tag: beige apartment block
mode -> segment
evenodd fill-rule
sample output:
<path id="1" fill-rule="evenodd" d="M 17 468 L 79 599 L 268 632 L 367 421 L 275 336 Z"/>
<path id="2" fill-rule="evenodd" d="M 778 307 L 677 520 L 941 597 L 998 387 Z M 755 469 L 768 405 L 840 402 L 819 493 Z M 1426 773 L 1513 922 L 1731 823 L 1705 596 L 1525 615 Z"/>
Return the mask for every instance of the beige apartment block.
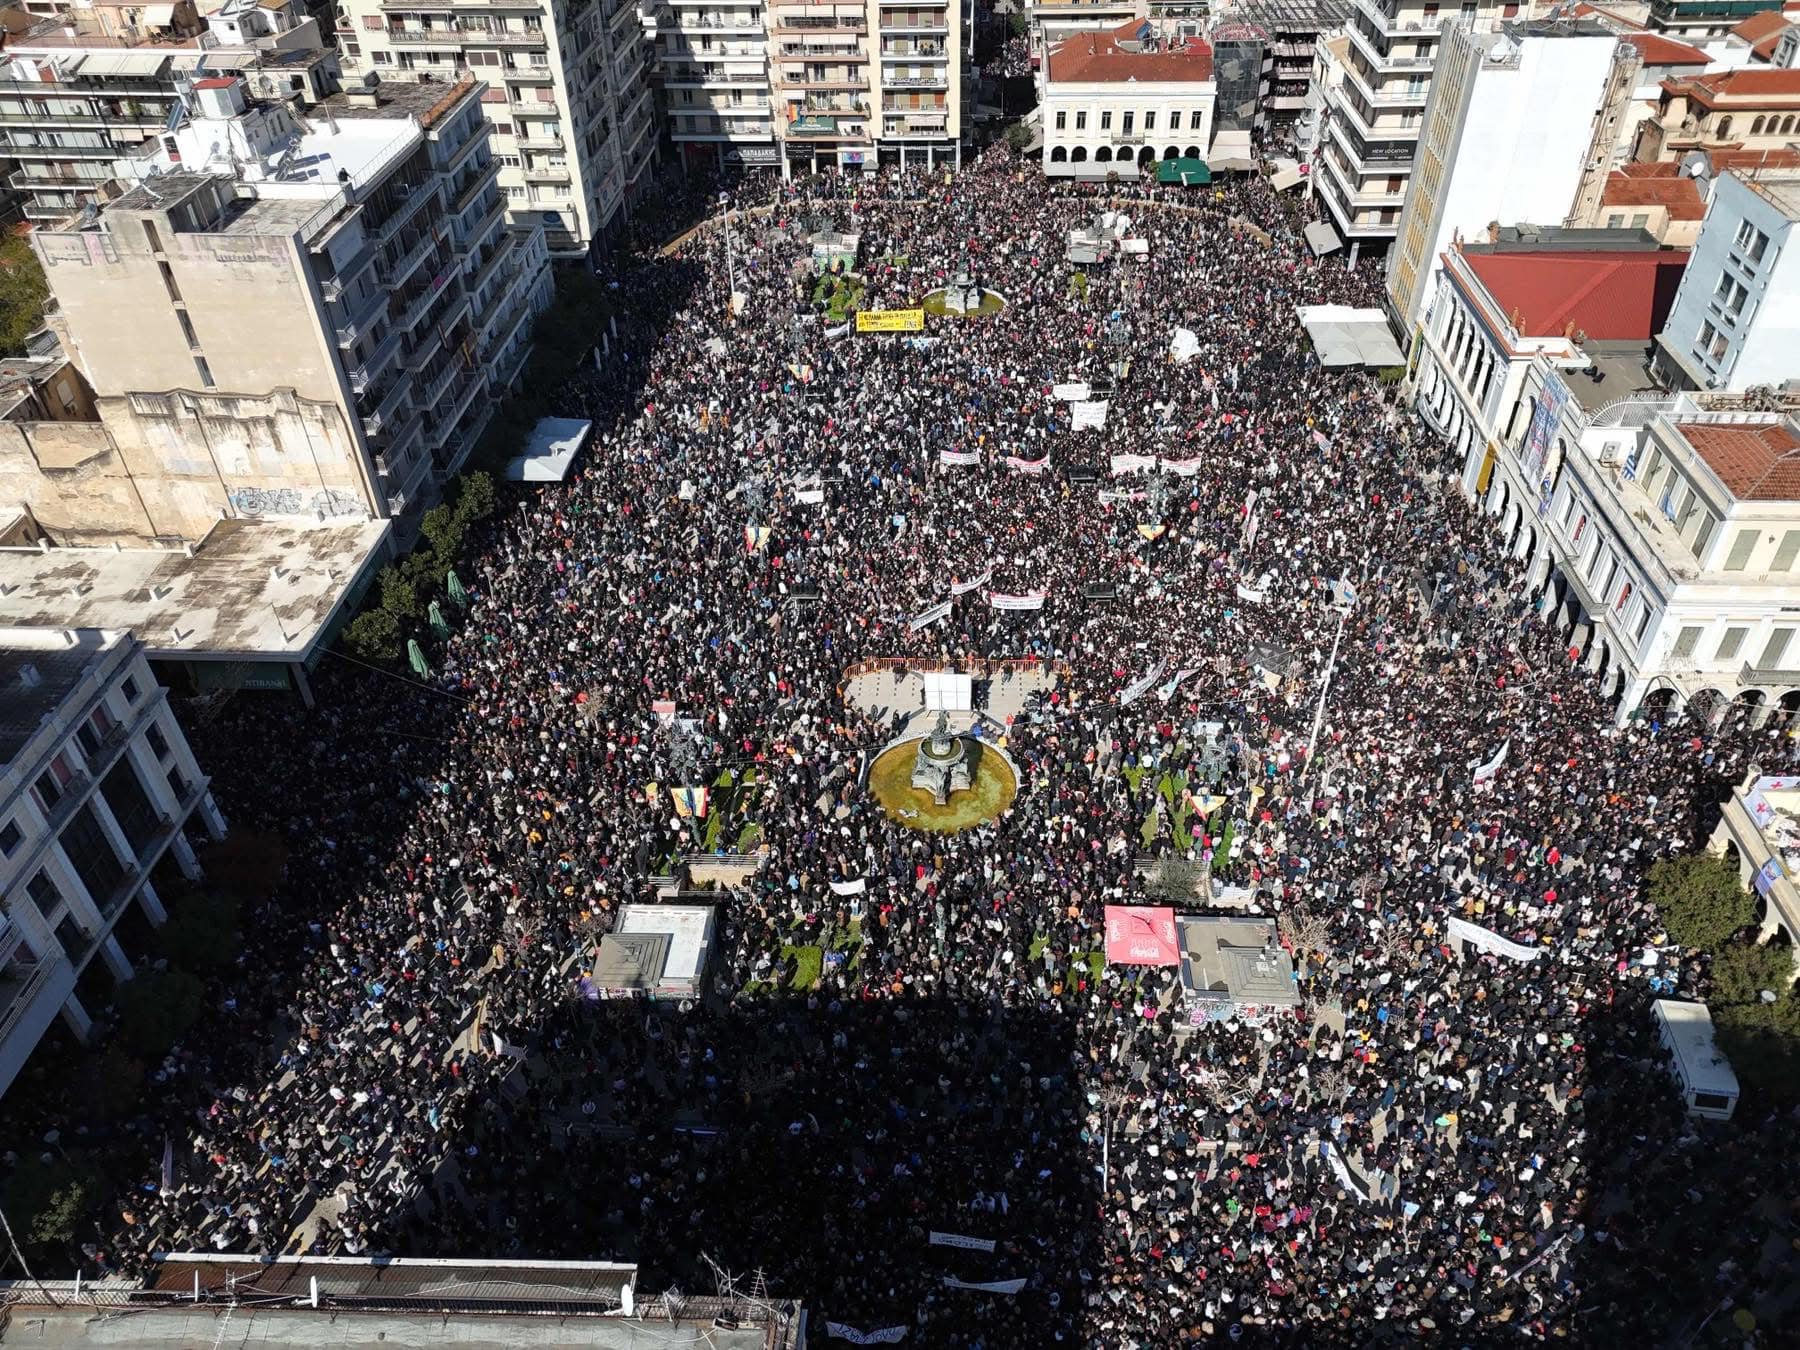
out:
<path id="1" fill-rule="evenodd" d="M 855 172 L 887 165 L 932 168 L 960 163 L 962 82 L 972 8 L 961 0 L 908 0 L 906 4 L 864 3 L 860 0 L 662 0 L 654 15 L 657 51 L 671 138 L 688 168 L 779 166 L 784 174 L 834 168 Z"/>
<path id="2" fill-rule="evenodd" d="M 444 0 L 342 0 L 337 32 L 346 73 L 380 76 L 383 81 L 452 80 L 468 74 L 487 83 L 482 102 L 493 126 L 493 143 L 509 217 L 517 225 L 541 225 L 553 257 L 579 257 L 618 234 L 634 202 L 647 190 L 657 140 L 649 40 L 632 0 Z"/>
<path id="3" fill-rule="evenodd" d="M 98 401 L 99 422 L 13 420 L 0 429 L 0 500 L 21 502 L 59 540 L 126 536 L 197 540 L 220 518 L 395 518 L 403 534 L 466 458 L 497 402 L 515 384 L 529 349 L 531 318 L 550 302 L 553 285 L 541 229 L 508 227 L 477 82 L 395 84 L 329 99 L 305 117 L 285 103 L 252 99 L 236 76 L 198 80 L 183 121 L 106 193 L 104 204 L 33 236 L 59 309 L 53 324 Z"/>

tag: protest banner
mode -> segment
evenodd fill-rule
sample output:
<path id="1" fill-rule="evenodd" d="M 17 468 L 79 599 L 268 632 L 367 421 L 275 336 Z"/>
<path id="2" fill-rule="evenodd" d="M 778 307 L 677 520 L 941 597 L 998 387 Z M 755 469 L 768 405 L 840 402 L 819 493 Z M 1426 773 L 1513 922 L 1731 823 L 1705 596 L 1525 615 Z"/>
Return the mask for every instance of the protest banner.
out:
<path id="1" fill-rule="evenodd" d="M 867 885 L 867 878 L 859 878 L 846 882 L 832 881 L 828 883 L 830 888 L 834 894 L 845 897 L 861 895 L 865 893 Z"/>
<path id="2" fill-rule="evenodd" d="M 1447 924 L 1449 936 L 1479 950 L 1520 962 L 1533 962 L 1542 955 L 1541 949 L 1530 947 L 1511 941 L 1490 930 L 1457 917 L 1451 917 Z"/>
<path id="3" fill-rule="evenodd" d="M 965 466 L 979 464 L 983 458 L 979 451 L 955 451 L 948 449 L 942 449 L 939 453 L 940 464 Z"/>
<path id="4" fill-rule="evenodd" d="M 1488 781 L 1495 776 L 1507 757 L 1510 745 L 1509 737 L 1490 760 L 1476 767 L 1473 773 L 1473 784 L 1480 784 Z"/>
<path id="5" fill-rule="evenodd" d="M 994 1240 L 978 1238 L 960 1234 L 930 1231 L 928 1237 L 928 1245 L 954 1247 L 991 1253 L 995 1250 L 996 1244 Z"/>
<path id="6" fill-rule="evenodd" d="M 1110 471 L 1114 476 L 1156 468 L 1157 458 L 1152 455 L 1132 454 L 1117 454 L 1110 457 Z"/>
<path id="7" fill-rule="evenodd" d="M 861 332 L 921 332 L 924 328 L 925 311 L 920 308 L 907 309 L 860 311 L 856 314 L 856 331 Z"/>
<path id="8" fill-rule="evenodd" d="M 1103 428 L 1106 423 L 1109 406 L 1108 401 L 1079 401 L 1071 404 L 1074 430 Z"/>
<path id="9" fill-rule="evenodd" d="M 934 605 L 914 616 L 909 622 L 909 631 L 919 631 L 930 626 L 945 617 L 951 612 L 953 601 L 946 600 Z"/>
<path id="10" fill-rule="evenodd" d="M 896 1344 L 903 1340 L 908 1332 L 908 1327 L 901 1325 L 870 1331 L 863 1331 L 845 1324 L 828 1321 L 825 1324 L 828 1337 L 843 1340 L 857 1345 Z"/>
<path id="11" fill-rule="evenodd" d="M 1053 386 L 1053 396 L 1060 401 L 1076 402 L 1088 400 L 1090 388 L 1086 382 L 1071 382 Z"/>
<path id="12" fill-rule="evenodd" d="M 1027 1281 L 1022 1278 L 1001 1281 L 981 1282 L 966 1282 L 954 1277 L 944 1276 L 943 1283 L 946 1287 L 1008 1295 L 1017 1295 L 1024 1287 Z"/>
<path id="13" fill-rule="evenodd" d="M 1165 660 L 1159 658 L 1144 675 L 1121 691 L 1119 698 L 1120 706 L 1126 706 L 1136 701 L 1153 688 L 1161 677 L 1166 664 Z"/>
<path id="14" fill-rule="evenodd" d="M 1027 460 L 1017 456 L 1006 456 L 1004 463 L 1012 470 L 1033 475 L 1042 473 L 1047 469 L 1049 461 L 1048 455 L 1036 460 Z"/>
<path id="15" fill-rule="evenodd" d="M 992 571 L 991 567 L 984 570 L 975 577 L 965 581 L 953 580 L 950 588 L 951 596 L 959 596 L 983 586 L 991 579 Z"/>
<path id="16" fill-rule="evenodd" d="M 1186 459 L 1174 459 L 1163 457 L 1159 462 L 1162 469 L 1179 477 L 1190 477 L 1198 473 L 1205 461 L 1203 457 L 1194 457 Z"/>
<path id="17" fill-rule="evenodd" d="M 1045 601 L 1047 592 L 1039 592 L 1020 594 L 1009 594 L 989 591 L 985 595 L 991 607 L 997 610 L 1014 611 L 1029 611 L 1041 609 Z"/>

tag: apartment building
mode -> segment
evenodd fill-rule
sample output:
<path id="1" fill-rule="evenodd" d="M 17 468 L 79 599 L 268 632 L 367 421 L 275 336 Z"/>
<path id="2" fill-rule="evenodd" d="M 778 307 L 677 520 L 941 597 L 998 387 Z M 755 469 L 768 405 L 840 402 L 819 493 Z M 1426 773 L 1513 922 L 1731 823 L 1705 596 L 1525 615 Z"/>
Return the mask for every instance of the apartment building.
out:
<path id="1" fill-rule="evenodd" d="M 1472 32 L 1491 32 L 1502 18 L 1518 18 L 1524 5 L 1477 0 L 1453 8 L 1421 0 L 1353 0 L 1347 30 L 1350 40 L 1345 78 L 1326 102 L 1325 127 L 1312 171 L 1319 175 L 1317 191 L 1339 236 L 1364 246 L 1386 247 L 1396 236 L 1436 70 L 1462 80 L 1467 70 L 1439 67 L 1441 41 L 1446 24 L 1458 24 Z M 1465 65 L 1476 61 L 1479 49 L 1467 45 L 1452 56 Z"/>
<path id="2" fill-rule="evenodd" d="M 1713 186 L 1711 202 L 1666 326 L 1658 338 L 1655 367 L 1672 389 L 1743 391 L 1758 386 L 1778 387 L 1800 383 L 1800 244 L 1795 227 L 1800 218 L 1800 169 L 1747 169 L 1722 175 Z"/>
<path id="3" fill-rule="evenodd" d="M 1655 109 L 1640 124 L 1632 158 L 1640 161 L 1677 160 L 1693 150 L 1783 150 L 1790 146 L 1800 125 L 1800 69 L 1758 67 L 1705 73 L 1691 77 L 1664 81 Z"/>
<path id="4" fill-rule="evenodd" d="M 1350 10 L 1350 0 L 1247 0 L 1243 14 L 1267 35 L 1262 64 L 1263 90 L 1258 125 L 1275 132 L 1287 130 L 1306 117 L 1309 110 L 1308 97 L 1316 46 L 1326 37 L 1343 30 Z"/>
<path id="5" fill-rule="evenodd" d="M 632 206 L 647 189 L 657 143 L 649 38 L 633 0 L 452 0 L 404 5 L 393 0 L 342 0 L 336 29 L 346 74 L 376 74 L 382 81 L 454 80 L 470 74 L 488 85 L 481 98 L 493 127 L 493 152 L 500 167 L 500 185 L 513 225 L 542 227 L 552 256 L 578 259 L 617 236 Z"/>
<path id="6" fill-rule="evenodd" d="M 848 32 L 807 42 L 798 36 L 778 37 L 770 33 L 770 13 L 762 0 L 726 3 L 715 0 L 666 0 L 653 11 L 657 77 L 663 91 L 666 129 L 683 164 L 691 170 L 770 169 L 781 166 L 784 154 L 778 137 L 776 92 L 771 86 L 770 57 L 784 49 L 803 59 L 809 49 L 821 59 L 828 55 L 840 57 L 834 68 L 866 70 L 867 62 L 860 34 Z"/>
<path id="7" fill-rule="evenodd" d="M 1078 34 L 1052 47 L 1045 62 L 1042 109 L 1044 142 L 1042 164 L 1046 174 L 1053 177 L 1103 177 L 1115 173 L 1130 179 L 1157 160 L 1205 159 L 1212 136 L 1215 97 L 1213 52 L 1197 37 L 1167 46 L 1143 36 L 1143 26 L 1134 20 L 1112 33 Z"/>
<path id="8" fill-rule="evenodd" d="M 1585 186 L 1598 193 L 1610 169 L 1618 122 L 1626 113 L 1637 65 L 1636 52 L 1607 29 L 1589 20 L 1503 22 L 1499 31 L 1476 33 L 1454 25 L 1441 33 L 1439 63 L 1426 104 L 1423 135 L 1405 196 L 1396 243 L 1388 253 L 1387 290 L 1394 317 L 1406 330 L 1412 327 L 1433 285 L 1439 258 L 1454 232 L 1473 239 L 1492 223 L 1559 225 L 1570 215 Z"/>
<path id="9" fill-rule="evenodd" d="M 113 931 L 134 903 L 150 925 L 161 925 L 167 914 L 149 877 L 167 853 L 189 878 L 200 874 L 188 830 L 200 826 L 215 840 L 226 831 L 199 767 L 137 640 L 118 630 L 0 629 L 0 897 L 0 1094 L 10 1086 L 57 1015 L 79 1039 L 88 1037 L 92 1021 L 77 992 L 77 982 L 96 958 L 116 983 L 132 979 L 135 965 Z"/>
<path id="10" fill-rule="evenodd" d="M 113 160 L 141 154 L 167 123 L 179 97 L 178 87 L 206 74 L 246 73 L 262 97 L 289 97 L 311 105 L 339 88 L 338 53 L 323 46 L 319 27 L 299 0 L 228 0 L 204 14 L 189 0 L 177 5 L 124 6 L 85 0 L 56 15 L 39 18 L 22 33 L 9 37 L 0 89 L 0 158 L 17 163 L 7 182 L 23 195 L 23 214 L 33 222 L 59 221 L 94 199 L 98 187 L 113 177 Z"/>
<path id="11" fill-rule="evenodd" d="M 1652 30 L 1691 42 L 1724 36 L 1753 15 L 1780 7 L 1774 0 L 1649 0 L 1648 23 Z"/>
<path id="12" fill-rule="evenodd" d="M 496 403 L 515 382 L 529 349 L 531 321 L 553 295 L 542 228 L 508 226 L 478 81 L 390 83 L 327 100 L 305 118 L 282 102 L 255 100 L 237 76 L 198 80 L 183 118 L 95 209 L 33 236 L 55 299 L 64 347 L 94 390 L 102 421 L 97 426 L 37 425 L 0 444 L 0 483 L 49 527 L 196 540 L 220 517 L 393 517 L 404 534 L 467 456 Z"/>

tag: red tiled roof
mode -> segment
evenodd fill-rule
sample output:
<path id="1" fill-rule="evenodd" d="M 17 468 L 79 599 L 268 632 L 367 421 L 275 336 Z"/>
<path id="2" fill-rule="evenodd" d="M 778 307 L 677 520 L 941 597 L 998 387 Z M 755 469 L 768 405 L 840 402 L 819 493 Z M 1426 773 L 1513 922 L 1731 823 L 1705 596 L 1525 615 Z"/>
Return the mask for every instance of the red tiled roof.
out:
<path id="1" fill-rule="evenodd" d="M 1705 107 L 1758 109 L 1776 107 L 1800 107 L 1800 69 L 1772 68 L 1743 68 L 1682 79 L 1664 80 L 1663 89 L 1671 93 L 1686 94 Z"/>
<path id="2" fill-rule="evenodd" d="M 1698 221 L 1705 217 L 1705 203 L 1696 180 L 1692 177 L 1666 176 L 1639 176 L 1616 172 L 1609 176 L 1602 195 L 1602 205 L 1623 207 L 1658 206 L 1666 208 L 1672 220 Z"/>
<path id="3" fill-rule="evenodd" d="M 1800 499 L 1800 443 L 1783 423 L 1678 423 L 1676 428 L 1739 500 L 1787 501 Z"/>
<path id="4" fill-rule="evenodd" d="M 1652 33 L 1627 33 L 1620 40 L 1636 48 L 1646 66 L 1708 66 L 1712 60 L 1704 51 L 1685 43 Z"/>
<path id="5" fill-rule="evenodd" d="M 1716 173 L 1749 168 L 1791 168 L 1800 167 L 1800 150 L 1782 147 L 1765 149 L 1711 150 L 1707 152 L 1711 160 Z"/>
<path id="6" fill-rule="evenodd" d="M 1049 51 L 1049 81 L 1075 83 L 1182 83 L 1211 81 L 1213 74 L 1213 53 L 1210 45 L 1196 38 L 1181 46 L 1156 52 L 1135 52 L 1120 49 L 1119 41 L 1132 41 L 1146 25 L 1142 20 L 1132 20 L 1109 32 L 1075 33 Z"/>
<path id="7" fill-rule="evenodd" d="M 1615 31 L 1632 30 L 1640 30 L 1645 26 L 1642 22 L 1630 19 L 1604 8 L 1588 3 L 1581 3 L 1574 8 L 1573 15 L 1578 18 L 1597 16 L 1607 21 L 1615 27 Z"/>
<path id="8" fill-rule="evenodd" d="M 1673 161 L 1629 162 L 1614 173 L 1630 178 L 1639 179 L 1673 178 L 1679 175 L 1681 165 Z"/>
<path id="9" fill-rule="evenodd" d="M 1753 52 L 1765 60 L 1769 59 L 1782 31 L 1791 20 L 1779 9 L 1771 9 L 1749 16 L 1731 30 L 1732 35 L 1751 45 Z"/>
<path id="10" fill-rule="evenodd" d="M 1683 250 L 1636 251 L 1549 250 L 1499 253 L 1465 252 L 1463 257 L 1508 320 L 1516 313 L 1518 330 L 1523 336 L 1554 337 L 1577 330 L 1597 341 L 1626 340 L 1647 342 L 1664 324 L 1689 255 Z"/>

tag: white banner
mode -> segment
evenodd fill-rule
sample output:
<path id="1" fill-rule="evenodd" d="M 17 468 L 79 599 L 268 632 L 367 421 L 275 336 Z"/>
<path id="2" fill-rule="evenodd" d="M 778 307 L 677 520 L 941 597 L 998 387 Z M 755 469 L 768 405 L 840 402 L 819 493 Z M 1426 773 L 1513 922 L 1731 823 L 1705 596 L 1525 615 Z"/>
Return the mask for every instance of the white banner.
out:
<path id="1" fill-rule="evenodd" d="M 1038 592 L 1019 595 L 994 592 L 987 592 L 986 597 L 991 607 L 997 610 L 1027 611 L 1041 609 L 1048 593 Z"/>
<path id="2" fill-rule="evenodd" d="M 1136 701 L 1156 685 L 1163 673 L 1166 664 L 1165 660 L 1159 658 L 1144 675 L 1121 691 L 1119 698 L 1120 706 L 1127 706 Z"/>
<path id="3" fill-rule="evenodd" d="M 1085 382 L 1071 382 L 1053 386 L 1053 395 L 1057 400 L 1073 402 L 1084 401 L 1088 399 L 1090 391 L 1089 385 Z"/>
<path id="4" fill-rule="evenodd" d="M 1476 767 L 1473 773 L 1473 783 L 1480 784 L 1493 778 L 1506 759 L 1510 746 L 1509 737 L 1490 760 Z"/>
<path id="5" fill-rule="evenodd" d="M 1027 460 L 1017 456 L 1007 456 L 1004 462 L 1012 470 L 1028 474 L 1040 474 L 1048 468 L 1048 456 L 1037 460 Z"/>
<path id="6" fill-rule="evenodd" d="M 1324 1145 L 1331 1166 L 1341 1185 L 1361 1200 L 1367 1200 L 1371 1197 L 1368 1192 L 1349 1169 L 1345 1161 L 1330 1143 Z"/>
<path id="7" fill-rule="evenodd" d="M 981 453 L 973 451 L 954 451 L 947 449 L 940 450 L 939 459 L 941 464 L 966 466 L 979 464 L 982 459 Z"/>
<path id="8" fill-rule="evenodd" d="M 1266 599 L 1265 594 L 1262 590 L 1254 589 L 1239 583 L 1235 587 L 1237 598 L 1247 603 L 1261 604 Z"/>
<path id="9" fill-rule="evenodd" d="M 903 1325 L 889 1327 L 872 1331 L 864 1331 L 839 1323 L 827 1321 L 825 1325 L 828 1337 L 844 1340 L 853 1344 L 865 1345 L 898 1343 L 904 1339 L 909 1329 Z"/>
<path id="10" fill-rule="evenodd" d="M 966 1282 L 950 1276 L 944 1276 L 943 1283 L 946 1287 L 1016 1296 L 1024 1287 L 1027 1281 L 1022 1278 L 1002 1281 L 980 1282 Z"/>
<path id="11" fill-rule="evenodd" d="M 991 579 L 992 572 L 991 567 L 984 570 L 977 576 L 966 581 L 953 581 L 950 587 L 951 596 L 958 596 L 983 586 Z"/>
<path id="12" fill-rule="evenodd" d="M 1078 401 L 1071 404 L 1074 430 L 1105 427 L 1110 402 L 1104 401 Z"/>
<path id="13" fill-rule="evenodd" d="M 1448 931 L 1450 936 L 1480 950 L 1521 962 L 1533 962 L 1542 954 L 1541 949 L 1528 947 L 1505 938 L 1490 930 L 1457 917 L 1448 919 Z"/>
<path id="14" fill-rule="evenodd" d="M 1196 334 L 1184 327 L 1177 327 L 1172 336 L 1169 349 L 1170 355 L 1177 364 L 1184 364 L 1196 355 L 1200 345 Z"/>
<path id="15" fill-rule="evenodd" d="M 866 890 L 866 878 L 858 878 L 852 881 L 846 882 L 832 881 L 828 883 L 833 893 L 839 896 L 854 896 L 863 894 Z"/>
<path id="16" fill-rule="evenodd" d="M 1128 454 L 1116 454 L 1110 458 L 1110 471 L 1115 476 L 1155 468 L 1158 461 L 1154 455 Z"/>
<path id="17" fill-rule="evenodd" d="M 1196 673 L 1197 668 L 1180 668 L 1171 679 L 1157 691 L 1159 700 L 1166 704 L 1183 682 Z"/>
<path id="18" fill-rule="evenodd" d="M 932 625 L 945 617 L 951 612 L 953 601 L 945 600 L 915 615 L 909 622 L 909 631 L 918 631 Z"/>
<path id="19" fill-rule="evenodd" d="M 1200 469 L 1204 462 L 1203 457 L 1197 457 L 1181 460 L 1170 459 L 1165 457 L 1159 461 L 1161 466 L 1165 471 L 1184 478 L 1194 476 Z"/>
<path id="20" fill-rule="evenodd" d="M 997 1245 L 994 1240 L 978 1238 L 959 1234 L 931 1231 L 928 1238 L 928 1245 L 953 1247 L 992 1253 Z"/>
<path id="21" fill-rule="evenodd" d="M 796 499 L 799 504 L 815 505 L 822 504 L 825 499 L 825 494 L 822 488 L 800 489 L 796 494 Z"/>

